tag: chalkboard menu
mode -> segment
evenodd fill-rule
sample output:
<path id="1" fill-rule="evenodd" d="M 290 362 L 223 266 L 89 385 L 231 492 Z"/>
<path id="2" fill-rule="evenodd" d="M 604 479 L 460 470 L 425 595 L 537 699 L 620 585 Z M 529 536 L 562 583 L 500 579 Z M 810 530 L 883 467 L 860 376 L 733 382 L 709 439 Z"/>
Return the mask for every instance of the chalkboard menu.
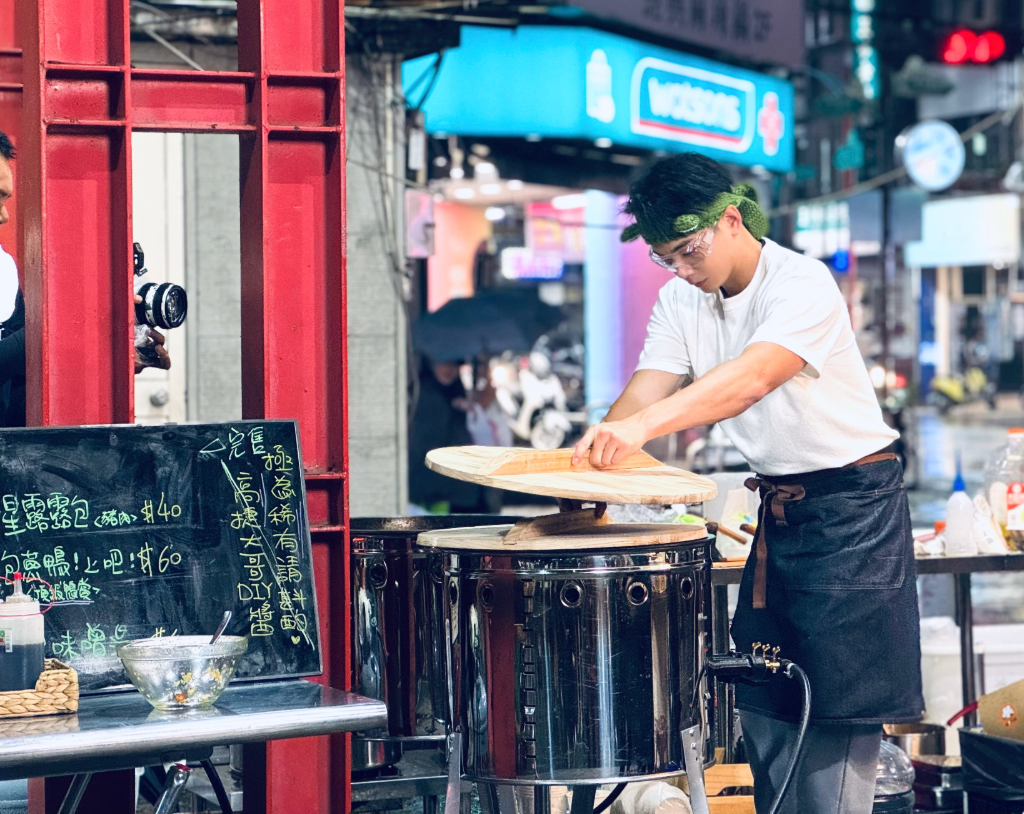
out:
<path id="1" fill-rule="evenodd" d="M 46 653 L 77 668 L 83 692 L 105 690 L 128 683 L 115 649 L 128 640 L 158 636 L 212 634 L 226 609 L 234 612 L 226 634 L 249 636 L 249 650 L 238 665 L 237 678 L 250 679 L 319 674 L 322 666 L 301 455 L 295 421 L 268 421 L 150 426 L 123 425 L 0 430 L 0 574 L 25 573 L 27 590 L 51 609 L 45 615 Z"/>

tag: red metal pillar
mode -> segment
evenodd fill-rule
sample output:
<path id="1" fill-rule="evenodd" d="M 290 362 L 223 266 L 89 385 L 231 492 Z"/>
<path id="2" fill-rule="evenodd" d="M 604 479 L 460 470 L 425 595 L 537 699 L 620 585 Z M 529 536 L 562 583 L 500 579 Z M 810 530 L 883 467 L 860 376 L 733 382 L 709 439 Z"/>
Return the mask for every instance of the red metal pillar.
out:
<path id="1" fill-rule="evenodd" d="M 20 140 L 20 129 L 22 102 L 22 58 L 19 33 L 15 12 L 14 2 L 0 6 L 0 131 L 7 133 L 17 146 Z M 8 207 L 11 219 L 0 237 L 0 244 L 17 259 L 20 253 L 15 207 Z M 12 166 L 15 176 L 15 183 L 17 183 L 17 168 Z"/>
<path id="2" fill-rule="evenodd" d="M 19 164 L 18 210 L 24 221 L 22 267 L 26 304 L 27 417 L 32 425 L 127 422 L 133 420 L 133 360 L 131 352 L 131 129 L 128 3 L 120 0 L 21 0 L 18 4 L 24 54 L 24 102 Z"/>
<path id="3" fill-rule="evenodd" d="M 27 415 L 30 424 L 106 423 L 132 420 L 133 377 L 130 334 L 131 266 L 129 51 L 126 2 L 119 0 L 19 0 L 16 4 L 23 57 L 23 90 L 16 198 L 22 224 L 19 259 L 26 298 Z M 134 772 L 112 773 L 99 777 L 83 802 L 83 812 L 125 812 L 134 795 Z M 61 798 L 59 778 L 31 784 L 30 800 L 33 812 L 56 811 Z"/>
<path id="4" fill-rule="evenodd" d="M 17 0 L 24 80 L 17 203 L 20 214 L 27 313 L 28 415 L 33 424 L 107 423 L 132 420 L 133 388 L 131 337 L 131 134 L 133 130 L 237 133 L 241 143 L 243 412 L 246 417 L 298 418 L 301 430 L 325 666 L 322 682 L 347 689 L 350 677 L 348 588 L 345 263 L 344 33 L 342 0 L 238 0 L 239 72 L 204 72 L 131 69 L 128 0 Z M 247 752 L 245 803 L 248 812 L 340 814 L 349 808 L 347 738 L 290 740 Z M 10 15 L 0 10 L 0 126 L 12 120 L 17 43 L 6 35 Z"/>
<path id="5" fill-rule="evenodd" d="M 344 40 L 342 2 L 335 0 L 239 0 L 239 69 L 256 74 L 251 103 L 257 129 L 241 136 L 241 191 L 243 410 L 246 417 L 293 417 L 299 420 L 303 448 L 325 662 L 324 681 L 336 686 L 349 686 L 347 504 L 345 262 Z M 246 811 L 295 812 L 348 811 L 348 740 L 339 736 L 268 744 L 264 807 L 254 802 L 246 786 Z"/>

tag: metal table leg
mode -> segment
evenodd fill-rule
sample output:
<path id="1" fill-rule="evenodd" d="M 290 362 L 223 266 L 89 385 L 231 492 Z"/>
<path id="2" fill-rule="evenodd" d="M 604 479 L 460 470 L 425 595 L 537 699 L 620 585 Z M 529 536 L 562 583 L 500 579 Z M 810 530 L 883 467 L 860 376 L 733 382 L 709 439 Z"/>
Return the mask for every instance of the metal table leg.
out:
<path id="1" fill-rule="evenodd" d="M 82 800 L 84 794 L 93 773 L 80 774 L 75 775 L 69 788 L 58 810 L 58 814 L 75 814 Z"/>
<path id="2" fill-rule="evenodd" d="M 572 787 L 572 797 L 570 814 L 593 814 L 597 786 L 593 785 Z"/>
<path id="3" fill-rule="evenodd" d="M 684 763 L 689 787 L 690 802 L 693 814 L 709 814 L 709 807 L 704 784 L 704 770 L 703 737 L 699 725 L 682 731 Z"/>
<path id="4" fill-rule="evenodd" d="M 462 754 L 461 733 L 457 730 L 448 735 L 447 751 L 449 779 L 446 794 L 444 814 L 460 814 L 461 796 L 461 766 Z M 449 668 L 449 695 L 451 692 L 451 681 Z"/>
<path id="5" fill-rule="evenodd" d="M 734 736 L 734 709 L 735 699 L 733 685 L 713 679 L 714 684 L 715 702 L 715 745 L 723 750 L 722 761 L 726 763 L 732 763 L 735 757 L 733 748 Z M 722 585 L 712 588 L 712 654 L 728 653 L 730 637 L 729 628 L 728 586 Z"/>
<path id="6" fill-rule="evenodd" d="M 974 662 L 973 614 L 971 594 L 971 573 L 955 574 L 955 593 L 957 620 L 960 630 L 960 641 L 963 706 L 967 706 L 977 700 L 976 677 Z M 974 726 L 977 721 L 976 712 L 964 716 L 964 726 Z"/>
<path id="7" fill-rule="evenodd" d="M 720 585 L 712 587 L 712 651 L 716 654 L 726 653 L 729 649 L 729 636 L 728 585 Z"/>
<path id="8" fill-rule="evenodd" d="M 161 797 L 158 802 L 154 814 L 169 814 L 175 810 L 177 802 L 191 774 L 191 769 L 183 763 L 173 764 L 169 771 L 167 777 Z"/>
<path id="9" fill-rule="evenodd" d="M 545 785 L 532 786 L 533 798 L 533 814 L 551 814 L 550 789 Z"/>

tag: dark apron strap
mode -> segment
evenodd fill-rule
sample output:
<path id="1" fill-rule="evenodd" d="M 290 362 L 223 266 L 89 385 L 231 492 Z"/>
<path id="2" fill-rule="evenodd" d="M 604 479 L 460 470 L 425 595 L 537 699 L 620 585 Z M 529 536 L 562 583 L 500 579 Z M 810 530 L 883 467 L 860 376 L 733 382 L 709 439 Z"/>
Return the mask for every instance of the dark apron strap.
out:
<path id="1" fill-rule="evenodd" d="M 746 487 L 752 491 L 760 490 L 762 500 L 759 512 L 757 535 L 755 543 L 755 554 L 756 558 L 753 591 L 753 608 L 758 609 L 766 608 L 767 562 L 767 552 L 765 536 L 765 527 L 769 511 L 777 526 L 787 526 L 785 511 L 786 504 L 801 501 L 805 495 L 804 487 L 800 485 L 778 485 L 759 477 L 753 477 L 745 482 Z"/>
<path id="2" fill-rule="evenodd" d="M 767 570 L 766 522 L 769 511 L 777 526 L 786 526 L 786 505 L 801 501 L 805 496 L 804 486 L 797 484 L 779 484 L 762 477 L 754 477 L 745 480 L 745 486 L 752 491 L 760 491 L 761 499 L 755 543 L 755 568 L 753 590 L 753 608 L 763 610 L 766 606 Z M 865 457 L 843 467 L 845 469 L 895 459 L 895 454 L 890 452 L 880 452 Z"/>

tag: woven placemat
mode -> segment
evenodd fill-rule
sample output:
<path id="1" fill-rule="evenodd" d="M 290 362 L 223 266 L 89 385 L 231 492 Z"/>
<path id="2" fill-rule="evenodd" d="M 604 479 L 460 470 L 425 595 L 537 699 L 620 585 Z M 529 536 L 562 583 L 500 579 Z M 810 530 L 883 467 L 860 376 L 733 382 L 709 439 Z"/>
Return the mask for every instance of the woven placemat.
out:
<path id="1" fill-rule="evenodd" d="M 20 717 L 69 713 L 77 711 L 79 699 L 79 686 L 77 672 L 69 666 L 55 659 L 45 659 L 44 671 L 40 675 L 33 690 L 25 690 L 0 692 L 0 718 Z"/>

